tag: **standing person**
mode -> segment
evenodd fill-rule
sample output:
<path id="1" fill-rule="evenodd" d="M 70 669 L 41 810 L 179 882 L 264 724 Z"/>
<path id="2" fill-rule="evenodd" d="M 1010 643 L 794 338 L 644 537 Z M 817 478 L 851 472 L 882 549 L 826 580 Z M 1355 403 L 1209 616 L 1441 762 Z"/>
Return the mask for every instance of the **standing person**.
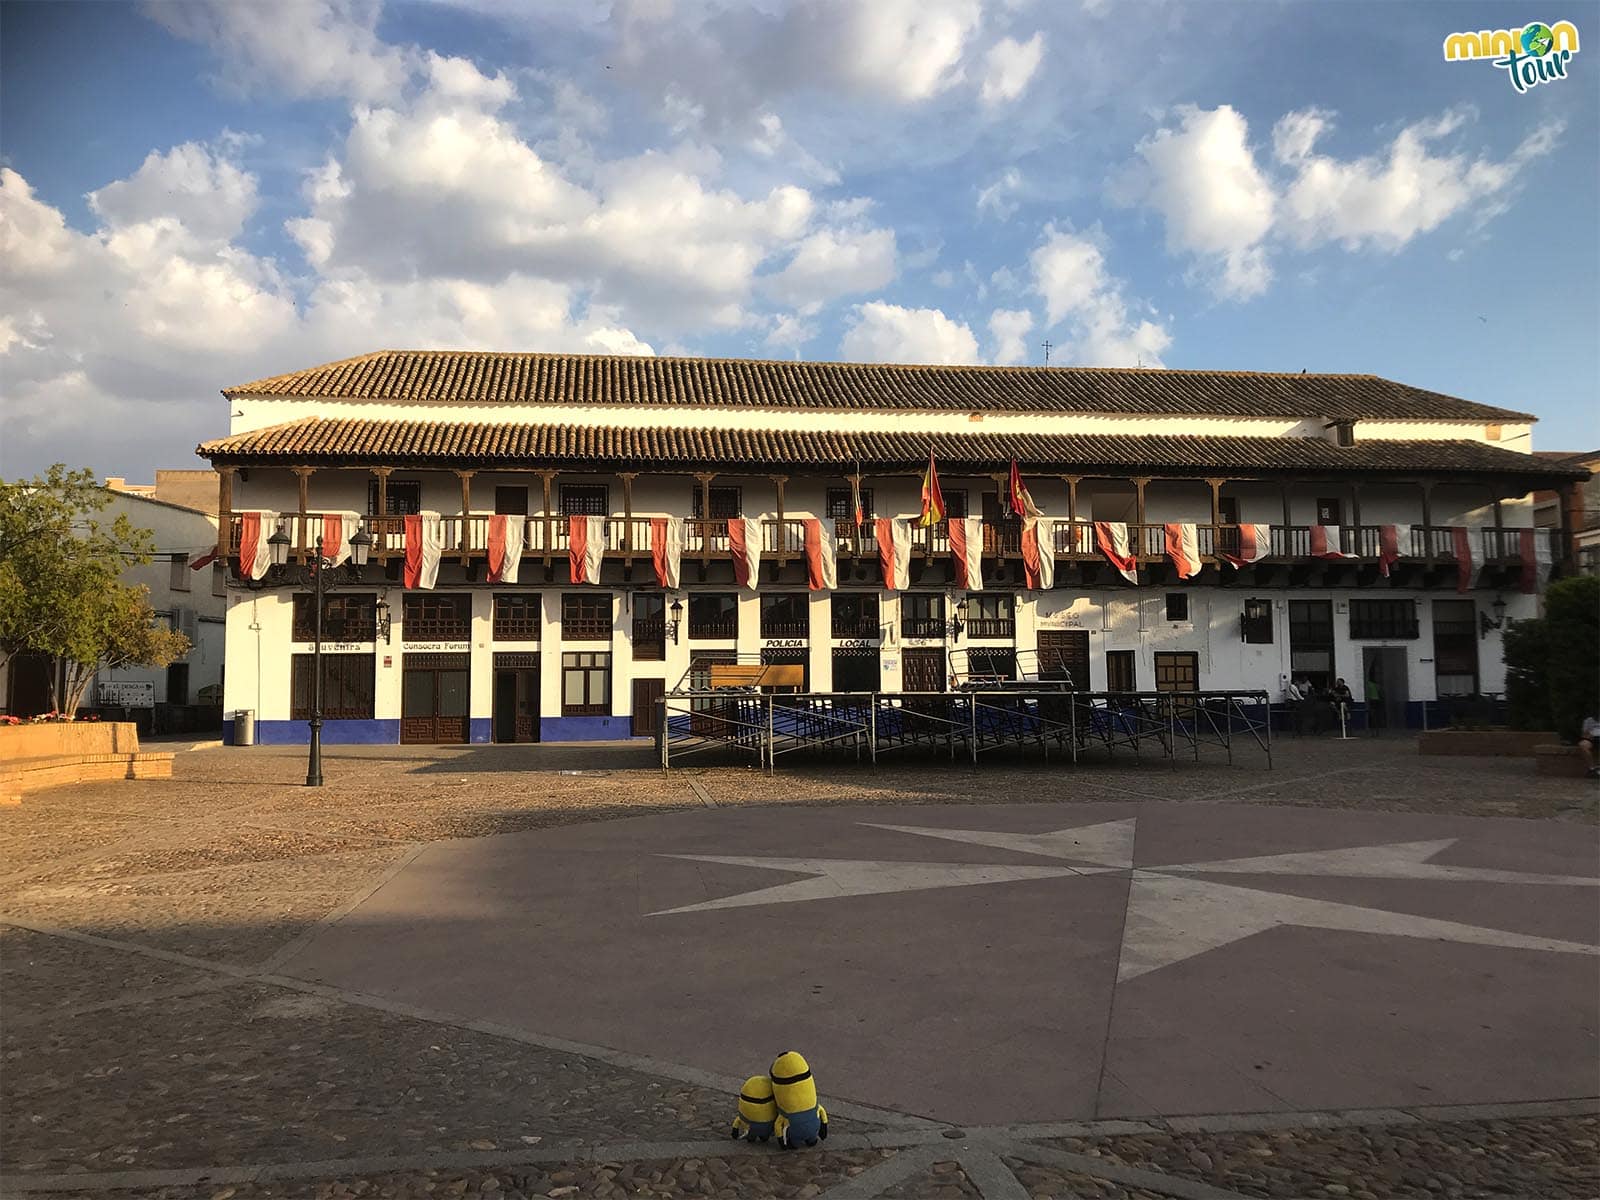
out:
<path id="1" fill-rule="evenodd" d="M 1590 716 L 1584 720 L 1580 738 L 1577 744 L 1585 762 L 1587 777 L 1592 778 L 1600 777 L 1600 765 L 1597 765 L 1596 756 L 1597 745 L 1600 745 L 1600 720 Z"/>
<path id="2" fill-rule="evenodd" d="M 1300 732 L 1299 728 L 1302 694 L 1299 684 L 1290 678 L 1285 676 L 1286 681 L 1283 692 L 1283 702 L 1297 733 Z"/>
<path id="3" fill-rule="evenodd" d="M 1367 726 L 1371 736 L 1378 736 L 1381 730 L 1386 727 L 1386 712 L 1382 688 L 1375 671 L 1367 677 L 1365 685 L 1366 714 Z"/>
<path id="4" fill-rule="evenodd" d="M 1353 694 L 1343 678 L 1337 678 L 1331 693 L 1331 699 L 1337 716 L 1340 721 L 1342 731 L 1347 730 L 1353 699 Z"/>

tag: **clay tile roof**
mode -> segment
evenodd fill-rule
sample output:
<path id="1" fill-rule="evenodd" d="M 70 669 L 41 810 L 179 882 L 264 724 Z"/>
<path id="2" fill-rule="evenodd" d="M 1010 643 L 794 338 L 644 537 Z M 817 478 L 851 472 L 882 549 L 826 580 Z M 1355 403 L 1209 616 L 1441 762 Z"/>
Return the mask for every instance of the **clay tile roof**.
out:
<path id="1" fill-rule="evenodd" d="M 1066 367 L 1055 368 L 906 365 L 561 354 L 383 350 L 225 389 L 224 395 L 354 399 L 393 402 L 547 405 L 633 404 L 855 409 L 1022 411 L 1403 420 L 1441 420 L 1510 423 L 1534 422 L 1531 414 L 1491 407 L 1369 375 Z"/>
<path id="2" fill-rule="evenodd" d="M 1511 475 L 1556 480 L 1588 472 L 1479 442 L 1367 440 L 1343 449 L 1323 439 L 1187 436 L 874 433 L 850 434 L 828 431 L 740 430 L 308 418 L 202 443 L 197 452 L 217 464 L 348 465 L 610 468 L 640 465 L 661 469 L 847 468 L 857 460 L 865 470 L 915 470 L 925 463 L 931 447 L 944 470 L 1003 470 L 1013 457 L 1029 470 L 1229 470 L 1248 473 L 1348 471 Z"/>

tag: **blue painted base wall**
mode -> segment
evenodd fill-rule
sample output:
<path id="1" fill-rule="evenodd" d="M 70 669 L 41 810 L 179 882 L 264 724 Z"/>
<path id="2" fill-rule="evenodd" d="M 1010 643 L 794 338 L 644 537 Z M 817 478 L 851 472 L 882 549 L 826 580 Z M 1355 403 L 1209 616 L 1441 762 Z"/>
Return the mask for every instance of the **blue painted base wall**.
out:
<path id="1" fill-rule="evenodd" d="M 396 719 L 374 720 L 325 720 L 323 727 L 323 744 L 396 744 L 399 740 L 400 721 Z M 255 732 L 257 745 L 304 745 L 309 743 L 309 726 L 307 721 L 273 720 L 256 722 Z M 234 745 L 234 720 L 224 720 L 223 744 Z"/>
<path id="2" fill-rule="evenodd" d="M 553 742 L 605 741 L 631 738 L 631 717 L 583 717 L 544 718 L 541 722 L 541 740 Z M 370 720 L 326 720 L 323 727 L 324 745 L 398 744 L 400 739 L 400 721 L 396 719 Z M 309 724 L 302 720 L 272 720 L 256 722 L 256 743 L 262 745 L 306 745 L 309 741 Z M 469 720 L 469 741 L 473 744 L 487 744 L 492 741 L 493 719 L 482 717 Z M 223 721 L 223 744 L 234 745 L 234 720 Z"/>
<path id="3" fill-rule="evenodd" d="M 605 741 L 630 738 L 632 734 L 632 718 L 625 716 L 575 716 L 542 718 L 540 724 L 541 740 L 547 742 Z"/>

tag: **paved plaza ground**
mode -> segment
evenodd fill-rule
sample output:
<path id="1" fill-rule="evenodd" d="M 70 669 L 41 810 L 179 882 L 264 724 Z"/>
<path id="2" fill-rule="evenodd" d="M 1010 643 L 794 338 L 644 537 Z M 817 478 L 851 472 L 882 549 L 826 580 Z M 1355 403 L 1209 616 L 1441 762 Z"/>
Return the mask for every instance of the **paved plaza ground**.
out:
<path id="1" fill-rule="evenodd" d="M 660 771 L 639 747 L 330 748 L 325 789 L 305 789 L 303 750 L 181 748 L 173 780 L 57 788 L 0 813 L 0 1195 L 155 1196 L 189 1199 L 270 1196 L 1320 1197 L 1600 1195 L 1599 861 L 1594 784 L 1533 776 L 1527 760 L 1425 758 L 1396 740 L 1280 739 L 1270 772 L 1262 762 L 898 763 Z M 823 1147 L 790 1154 L 724 1139 L 738 1082 L 792 1046 L 809 1055 L 834 1125 Z"/>

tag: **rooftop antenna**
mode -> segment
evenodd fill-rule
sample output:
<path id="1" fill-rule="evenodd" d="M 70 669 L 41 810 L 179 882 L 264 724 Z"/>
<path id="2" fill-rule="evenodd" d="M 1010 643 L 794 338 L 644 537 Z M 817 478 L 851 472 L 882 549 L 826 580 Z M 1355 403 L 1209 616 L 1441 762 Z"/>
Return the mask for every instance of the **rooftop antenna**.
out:
<path id="1" fill-rule="evenodd" d="M 1048 367 L 1050 360 L 1050 356 L 1053 345 L 1048 339 L 1041 343 L 1044 354 L 1044 365 Z"/>

